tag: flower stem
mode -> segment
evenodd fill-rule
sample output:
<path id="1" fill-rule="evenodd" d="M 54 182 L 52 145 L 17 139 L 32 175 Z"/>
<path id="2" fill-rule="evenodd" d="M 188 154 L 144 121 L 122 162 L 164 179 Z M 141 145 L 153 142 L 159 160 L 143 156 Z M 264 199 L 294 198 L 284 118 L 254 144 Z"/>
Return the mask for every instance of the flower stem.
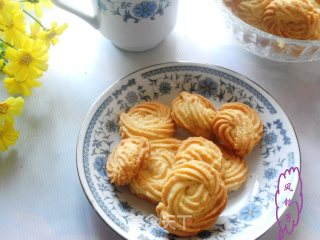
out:
<path id="1" fill-rule="evenodd" d="M 0 41 L 9 46 L 10 47 L 15 49 L 15 47 L 11 44 L 0 38 Z"/>
<path id="2" fill-rule="evenodd" d="M 43 29 L 43 30 L 48 31 L 50 30 L 48 29 L 44 26 L 42 24 L 37 18 L 33 16 L 28 12 L 24 9 L 23 8 L 23 12 L 26 14 L 39 24 Z"/>

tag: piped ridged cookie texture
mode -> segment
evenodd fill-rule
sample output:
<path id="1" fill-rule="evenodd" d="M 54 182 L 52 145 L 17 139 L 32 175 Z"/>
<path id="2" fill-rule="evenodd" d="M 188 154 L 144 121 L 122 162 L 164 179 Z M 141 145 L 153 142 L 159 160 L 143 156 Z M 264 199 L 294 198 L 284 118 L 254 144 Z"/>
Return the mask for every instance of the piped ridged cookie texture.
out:
<path id="1" fill-rule="evenodd" d="M 177 150 L 181 143 L 182 142 L 174 138 L 165 139 L 153 140 L 150 141 L 150 157 L 145 160 L 143 164 L 144 166 L 130 184 L 130 188 L 133 193 L 139 197 L 147 200 L 153 203 L 159 203 L 161 200 L 161 193 L 165 183 L 166 179 L 174 165 L 174 156 Z"/>
<path id="2" fill-rule="evenodd" d="M 223 104 L 217 113 L 215 118 L 212 124 L 215 136 L 220 143 L 225 147 L 232 151 L 239 156 L 243 157 L 247 156 L 258 143 L 261 139 L 263 134 L 263 126 L 262 121 L 259 116 L 257 112 L 250 107 L 242 103 L 227 103 Z"/>
<path id="3" fill-rule="evenodd" d="M 191 133 L 195 136 L 201 136 L 208 139 L 212 139 L 212 132 L 211 123 L 215 115 L 216 109 L 213 103 L 208 99 L 200 95 L 196 94 L 192 94 L 185 92 L 181 92 L 172 102 L 172 117 L 176 123 L 176 124 L 185 129 Z"/>
<path id="4" fill-rule="evenodd" d="M 224 183 L 228 191 L 229 192 L 237 190 L 246 182 L 248 174 L 248 165 L 246 159 L 240 157 L 234 154 L 233 152 L 220 148 L 222 152 L 224 165 L 224 171 L 222 176 L 223 176 Z"/>
<path id="5" fill-rule="evenodd" d="M 175 131 L 175 124 L 171 116 L 171 108 L 161 103 L 157 102 L 144 102 L 146 103 L 141 103 L 133 107 L 126 113 L 120 113 L 120 119 L 119 124 L 120 126 L 119 131 L 121 138 L 125 138 L 135 136 L 141 136 L 151 140 L 159 139 L 168 138 L 172 137 Z"/>
<path id="6" fill-rule="evenodd" d="M 224 209 L 227 202 L 227 192 L 222 179 L 220 173 L 208 164 L 200 161 L 189 161 L 182 164 L 177 165 L 171 172 L 162 192 L 162 201 L 157 206 L 156 211 L 160 220 L 160 225 L 173 234 L 184 237 L 192 236 L 209 227 L 213 224 Z"/>
<path id="7" fill-rule="evenodd" d="M 266 8 L 263 17 L 263 25 L 265 29 L 269 32 L 283 37 L 297 39 L 313 39 L 311 40 L 319 39 L 319 29 L 320 25 L 319 18 L 319 12 L 314 6 L 310 0 L 273 0 Z"/>
<path id="8" fill-rule="evenodd" d="M 141 137 L 130 137 L 132 138 L 123 139 L 116 147 L 112 152 L 109 157 L 106 164 L 106 172 L 109 178 L 110 182 L 118 186 L 126 185 L 137 175 L 140 169 L 143 165 L 143 161 L 149 157 L 150 151 L 150 145 L 148 139 Z"/>
<path id="9" fill-rule="evenodd" d="M 211 141 L 208 140 L 202 137 L 190 137 L 183 141 L 177 152 L 175 156 L 175 164 L 180 164 L 189 161 L 193 160 L 202 161 L 207 163 L 218 171 L 223 172 L 222 154 L 219 147 Z"/>

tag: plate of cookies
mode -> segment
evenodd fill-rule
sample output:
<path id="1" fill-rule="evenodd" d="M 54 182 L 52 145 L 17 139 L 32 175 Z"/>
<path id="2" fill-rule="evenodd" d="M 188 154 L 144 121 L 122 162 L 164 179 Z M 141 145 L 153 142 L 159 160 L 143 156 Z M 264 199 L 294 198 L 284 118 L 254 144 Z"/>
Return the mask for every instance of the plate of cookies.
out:
<path id="1" fill-rule="evenodd" d="M 298 142 L 293 128 L 284 111 L 268 93 L 255 83 L 242 75 L 221 67 L 197 63 L 164 63 L 145 68 L 132 73 L 113 84 L 95 102 L 86 117 L 80 130 L 77 146 L 77 165 L 80 181 L 85 193 L 93 207 L 103 220 L 124 239 L 150 240 L 177 239 L 256 239 L 272 226 L 287 208 L 285 204 L 276 207 L 275 200 L 279 175 L 287 169 L 294 167 L 300 168 L 300 154 Z M 290 179 L 292 190 L 296 188 L 299 180 L 293 175 Z M 288 191 L 282 200 L 293 197 L 294 191 Z"/>

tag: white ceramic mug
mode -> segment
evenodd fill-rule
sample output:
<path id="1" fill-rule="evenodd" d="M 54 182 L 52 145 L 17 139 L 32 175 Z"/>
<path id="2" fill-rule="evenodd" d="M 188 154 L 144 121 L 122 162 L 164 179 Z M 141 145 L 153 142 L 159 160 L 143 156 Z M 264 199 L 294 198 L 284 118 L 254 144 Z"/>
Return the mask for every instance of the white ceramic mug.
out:
<path id="1" fill-rule="evenodd" d="M 56 5 L 84 19 L 103 34 L 107 38 L 120 48 L 125 50 L 138 52 L 150 49 L 156 46 L 170 34 L 175 25 L 177 16 L 178 0 L 95 0 L 93 1 L 95 12 L 95 16 L 90 16 L 85 13 L 81 12 L 72 6 L 66 4 L 65 1 L 57 0 L 52 0 Z"/>

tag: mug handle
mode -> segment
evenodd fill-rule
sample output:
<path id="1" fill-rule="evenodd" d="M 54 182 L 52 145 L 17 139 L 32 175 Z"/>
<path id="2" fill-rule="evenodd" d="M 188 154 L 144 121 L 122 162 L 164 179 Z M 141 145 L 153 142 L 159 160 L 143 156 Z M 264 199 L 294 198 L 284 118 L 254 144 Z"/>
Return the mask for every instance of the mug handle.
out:
<path id="1" fill-rule="evenodd" d="M 58 0 L 52 0 L 53 3 L 57 6 L 77 16 L 81 18 L 87 22 L 95 28 L 97 29 L 99 27 L 98 25 L 98 21 L 96 13 L 95 14 L 94 16 L 91 16 L 85 13 L 80 11 L 72 6 L 66 4 L 62 1 Z"/>

